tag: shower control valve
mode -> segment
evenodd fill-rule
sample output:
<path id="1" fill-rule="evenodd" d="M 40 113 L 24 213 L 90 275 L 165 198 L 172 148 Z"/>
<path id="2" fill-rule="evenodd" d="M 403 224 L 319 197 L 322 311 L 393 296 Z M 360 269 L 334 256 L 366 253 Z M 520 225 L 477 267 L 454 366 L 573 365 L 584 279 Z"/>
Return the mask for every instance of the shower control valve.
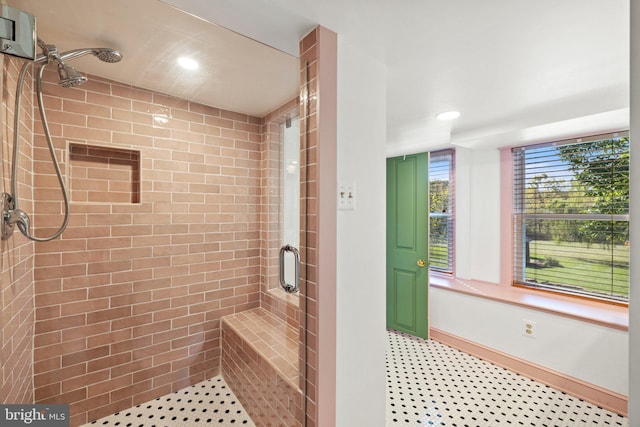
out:
<path id="1" fill-rule="evenodd" d="M 2 211 L 1 238 L 3 240 L 7 240 L 12 236 L 14 229 L 14 224 L 11 220 L 11 214 L 15 206 L 11 195 L 7 193 L 2 193 L 1 207 Z"/>
<path id="2" fill-rule="evenodd" d="M 12 236 L 14 229 L 14 225 L 18 224 L 18 227 L 23 234 L 27 235 L 30 227 L 30 220 L 27 214 L 22 210 L 15 207 L 14 201 L 11 195 L 7 193 L 3 193 L 2 198 L 2 232 L 1 236 L 2 240 L 6 240 Z"/>

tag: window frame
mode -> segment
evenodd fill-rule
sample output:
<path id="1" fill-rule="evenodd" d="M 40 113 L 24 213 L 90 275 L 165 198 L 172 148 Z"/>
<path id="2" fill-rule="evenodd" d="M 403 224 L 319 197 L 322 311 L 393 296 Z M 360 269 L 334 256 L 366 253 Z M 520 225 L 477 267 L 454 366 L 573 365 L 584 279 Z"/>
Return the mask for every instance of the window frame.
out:
<path id="1" fill-rule="evenodd" d="M 524 198 L 523 183 L 519 182 L 525 179 L 524 175 L 516 177 L 516 152 L 550 145 L 557 146 L 584 143 L 622 137 L 629 137 L 629 133 L 626 129 L 616 132 L 538 144 L 532 144 L 514 147 L 506 147 L 501 150 L 501 180 L 503 192 L 501 211 L 502 224 L 510 224 L 509 230 L 502 230 L 501 244 L 503 245 L 503 257 L 501 265 L 501 283 L 528 289 L 539 290 L 576 297 L 601 301 L 614 304 L 627 305 L 629 299 L 621 296 L 601 294 L 584 289 L 569 289 L 561 285 L 532 283 L 525 280 L 526 266 L 522 265 L 522 257 L 525 256 L 524 241 L 522 234 L 515 231 L 517 227 L 523 228 L 526 219 L 575 220 L 629 221 L 629 214 L 585 213 L 587 214 L 528 213 L 518 212 L 518 206 L 522 209 Z M 516 200 L 516 196 L 518 185 L 521 189 L 518 194 L 522 196 L 520 201 Z M 505 183 L 508 183 L 509 190 L 508 195 L 504 195 Z M 518 169 L 524 173 L 524 167 Z M 508 221 L 504 220 L 508 214 Z"/>
<path id="2" fill-rule="evenodd" d="M 447 226 L 447 230 L 449 268 L 442 268 L 431 265 L 431 256 L 429 257 L 429 263 L 428 267 L 430 272 L 455 276 L 455 236 L 456 232 L 455 209 L 455 199 L 456 195 L 455 188 L 455 178 L 456 150 L 451 148 L 434 151 L 429 153 L 429 190 L 431 193 L 431 161 L 434 156 L 441 156 L 439 157 L 449 156 L 449 196 L 448 213 L 443 213 L 431 212 L 431 199 L 429 196 L 429 233 L 428 237 L 429 245 L 429 254 L 431 255 L 431 227 L 433 218 L 446 218 L 450 221 Z"/>

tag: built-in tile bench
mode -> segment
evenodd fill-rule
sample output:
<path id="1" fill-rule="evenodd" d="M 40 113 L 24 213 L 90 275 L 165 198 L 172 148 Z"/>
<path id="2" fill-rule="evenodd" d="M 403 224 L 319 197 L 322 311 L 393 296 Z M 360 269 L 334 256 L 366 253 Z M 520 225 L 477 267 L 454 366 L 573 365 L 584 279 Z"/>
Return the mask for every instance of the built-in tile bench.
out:
<path id="1" fill-rule="evenodd" d="M 298 338 L 300 332 L 260 307 L 223 317 L 221 322 L 222 336 L 222 347 L 221 368 L 223 377 L 236 395 L 255 423 L 260 426 L 301 426 L 303 407 L 302 393 L 299 388 L 298 351 L 299 347 Z"/>

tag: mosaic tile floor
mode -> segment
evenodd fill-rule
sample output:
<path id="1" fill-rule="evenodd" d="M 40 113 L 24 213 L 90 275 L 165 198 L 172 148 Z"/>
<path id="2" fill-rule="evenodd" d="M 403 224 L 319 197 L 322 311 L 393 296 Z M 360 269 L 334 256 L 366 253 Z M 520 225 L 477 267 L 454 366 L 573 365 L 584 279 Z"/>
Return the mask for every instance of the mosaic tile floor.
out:
<path id="1" fill-rule="evenodd" d="M 87 424 L 83 427 L 109 426 L 132 427 L 187 427 L 203 425 L 237 426 L 256 427 L 253 423 L 233 393 L 221 377 L 218 376 L 205 381 L 129 409 Z"/>
<path id="2" fill-rule="evenodd" d="M 387 394 L 386 427 L 409 426 L 494 427 L 509 426 L 552 427 L 612 426 L 628 427 L 628 419 L 544 385 L 434 341 L 428 341 L 393 331 L 388 331 L 387 350 Z M 203 425 L 233 426 L 238 425 L 256 427 L 222 378 L 218 376 L 190 387 L 93 422 L 84 427 L 106 426 L 137 427 L 187 427 Z"/>
<path id="3" fill-rule="evenodd" d="M 628 419 L 544 385 L 434 341 L 428 341 L 393 331 L 388 331 L 387 350 L 387 403 L 386 426 L 427 426 L 478 427 L 523 426 L 541 427 L 562 426 L 580 427 L 585 426 L 628 426 Z"/>

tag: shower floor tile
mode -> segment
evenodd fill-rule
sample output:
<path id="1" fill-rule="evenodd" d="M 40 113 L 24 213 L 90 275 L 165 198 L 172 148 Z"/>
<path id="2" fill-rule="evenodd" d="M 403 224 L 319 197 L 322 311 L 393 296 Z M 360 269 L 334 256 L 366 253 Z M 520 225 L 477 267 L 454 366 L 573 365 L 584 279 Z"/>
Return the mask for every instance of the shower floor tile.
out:
<path id="1" fill-rule="evenodd" d="M 387 383 L 386 426 L 462 426 L 477 427 L 520 426 L 542 427 L 561 426 L 628 426 L 628 419 L 537 382 L 434 341 L 428 341 L 394 331 L 388 331 L 386 362 L 387 366 Z"/>
<path id="2" fill-rule="evenodd" d="M 220 375 L 210 379 L 154 400 L 103 418 L 85 425 L 84 427 L 109 426 L 132 427 L 187 427 L 203 425 L 238 426 L 256 427 L 238 400 Z"/>
<path id="3" fill-rule="evenodd" d="M 537 382 L 434 341 L 427 341 L 394 331 L 388 331 L 386 362 L 387 379 L 386 426 L 409 426 L 494 427 L 509 426 L 554 427 L 610 426 L 628 427 L 628 419 Z M 107 426 L 134 427 L 186 427 L 204 425 L 235 426 L 255 426 L 222 377 L 218 376 L 208 380 L 85 425 L 84 427 Z"/>

